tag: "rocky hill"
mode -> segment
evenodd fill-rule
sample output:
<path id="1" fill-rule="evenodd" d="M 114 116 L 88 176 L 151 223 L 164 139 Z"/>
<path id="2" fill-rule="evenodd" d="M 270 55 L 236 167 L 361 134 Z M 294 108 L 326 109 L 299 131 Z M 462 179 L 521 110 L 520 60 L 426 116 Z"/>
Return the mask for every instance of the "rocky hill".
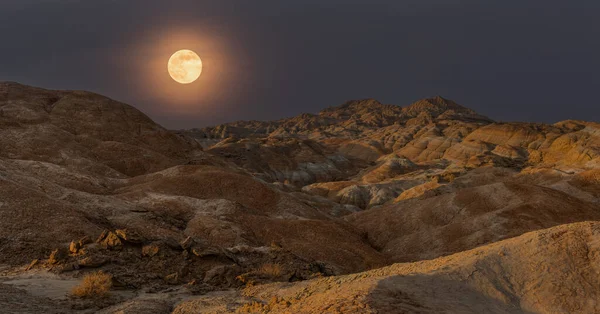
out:
<path id="1" fill-rule="evenodd" d="M 568 171 L 574 168 L 588 169 L 597 167 L 599 154 L 598 145 L 598 132 L 600 124 L 580 121 L 564 121 L 551 125 L 531 123 L 497 123 L 449 100 L 439 97 L 417 101 L 407 107 L 383 105 L 374 100 L 353 101 L 321 111 L 318 115 L 305 114 L 292 118 L 269 122 L 243 121 L 201 129 L 195 129 L 184 133 L 195 138 L 212 154 L 224 157 L 269 182 L 287 182 L 297 186 L 320 182 L 335 181 L 352 177 L 369 165 L 375 166 L 396 158 L 406 159 L 430 168 L 446 168 L 450 165 L 460 168 L 475 168 L 487 165 L 522 169 L 528 167 L 545 167 Z"/>
<path id="2" fill-rule="evenodd" d="M 593 278 L 597 275 L 596 238 L 600 213 L 600 123 L 566 120 L 552 125 L 531 123 L 498 123 L 443 97 L 424 99 L 405 107 L 382 104 L 372 99 L 349 102 L 314 113 L 270 122 L 242 121 L 206 128 L 175 132 L 164 129 L 135 108 L 90 92 L 46 90 L 8 82 L 0 85 L 0 306 L 10 312 L 203 313 L 255 312 L 260 313 L 556 313 L 599 313 L 596 301 L 600 286 Z M 114 289 L 110 298 L 85 300 L 65 296 L 71 284 L 99 269 L 112 276 Z M 15 303 L 14 298 L 26 300 L 27 305 Z"/>

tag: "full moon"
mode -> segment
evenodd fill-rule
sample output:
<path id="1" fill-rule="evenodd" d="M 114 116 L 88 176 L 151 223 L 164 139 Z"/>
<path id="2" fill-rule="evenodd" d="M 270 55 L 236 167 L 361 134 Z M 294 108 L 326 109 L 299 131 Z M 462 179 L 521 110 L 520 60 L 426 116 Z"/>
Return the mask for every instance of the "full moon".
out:
<path id="1" fill-rule="evenodd" d="M 168 62 L 168 71 L 173 80 L 179 83 L 184 84 L 188 84 L 193 82 L 198 79 L 202 71 L 202 63 L 200 57 L 194 52 L 190 50 L 184 49 L 176 52 L 171 56 Z"/>

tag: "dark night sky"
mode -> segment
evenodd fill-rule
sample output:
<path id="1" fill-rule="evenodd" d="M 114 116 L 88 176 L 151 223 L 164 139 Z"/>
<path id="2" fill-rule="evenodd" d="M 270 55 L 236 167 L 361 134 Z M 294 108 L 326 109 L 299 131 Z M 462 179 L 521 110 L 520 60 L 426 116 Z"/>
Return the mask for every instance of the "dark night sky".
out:
<path id="1" fill-rule="evenodd" d="M 184 1 L 0 0 L 0 79 L 53 89 L 81 89 L 94 91 L 135 106 L 166 127 L 177 129 L 210 125 L 241 119 L 273 119 L 311 112 L 352 99 L 375 98 L 385 103 L 407 105 L 420 98 L 443 95 L 496 120 L 554 122 L 570 118 L 600 121 L 600 0 L 515 0 L 493 1 L 471 0 L 329 0 L 242 0 Z M 171 53 L 184 48 L 195 50 L 203 60 L 204 68 L 199 80 L 189 85 L 177 85 L 167 76 L 166 63 Z"/>

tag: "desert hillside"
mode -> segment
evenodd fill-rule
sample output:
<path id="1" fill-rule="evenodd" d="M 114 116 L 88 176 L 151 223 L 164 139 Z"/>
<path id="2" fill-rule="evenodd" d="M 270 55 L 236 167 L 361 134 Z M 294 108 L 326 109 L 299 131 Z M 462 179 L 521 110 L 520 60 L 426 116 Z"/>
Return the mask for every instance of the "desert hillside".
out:
<path id="1" fill-rule="evenodd" d="M 0 305 L 10 313 L 172 313 L 600 313 L 599 249 L 600 213 L 600 123 L 568 120 L 550 124 L 497 122 L 443 97 L 423 99 L 404 107 L 382 104 L 372 99 L 352 101 L 309 114 L 273 121 L 241 121 L 210 127 L 177 131 L 167 130 L 133 107 L 90 92 L 45 90 L 6 81 L 0 84 Z M 109 296 L 71 296 L 71 290 L 85 275 L 100 271 L 111 276 Z"/>
<path id="2" fill-rule="evenodd" d="M 294 284 L 279 283 L 247 288 L 241 293 L 231 295 L 230 299 L 250 299 L 255 302 L 244 306 L 243 310 L 276 313 L 598 313 L 599 307 L 593 300 L 598 300 L 600 283 L 598 275 L 600 225 L 597 221 L 564 225 L 531 233 L 446 257 L 411 263 L 401 263 L 363 273 L 317 279 Z M 226 309 L 226 305 L 210 295 L 182 302 L 173 313 L 208 313 Z M 207 310 L 206 304 L 213 306 Z"/>

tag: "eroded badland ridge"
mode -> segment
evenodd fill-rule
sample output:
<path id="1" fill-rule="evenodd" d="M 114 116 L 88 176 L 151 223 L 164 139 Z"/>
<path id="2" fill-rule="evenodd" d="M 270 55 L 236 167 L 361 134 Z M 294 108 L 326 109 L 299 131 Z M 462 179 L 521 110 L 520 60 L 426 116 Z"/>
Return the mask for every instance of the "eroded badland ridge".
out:
<path id="1" fill-rule="evenodd" d="M 133 107 L 93 93 L 74 91 L 53 91 L 11 83 L 0 83 L 0 260 L 3 276 L 0 282 L 0 306 L 11 313 L 117 312 L 122 313 L 440 313 L 600 313 L 600 147 L 600 123 L 567 120 L 550 125 L 535 123 L 499 123 L 443 97 L 424 99 L 405 107 L 385 105 L 371 99 L 350 102 L 310 114 L 270 122 L 242 121 L 206 128 L 175 132 L 164 129 Z M 104 299 L 65 297 L 70 283 L 78 283 L 83 275 L 100 270 L 112 276 L 112 295 Z M 45 294 L 31 287 L 46 284 Z"/>

